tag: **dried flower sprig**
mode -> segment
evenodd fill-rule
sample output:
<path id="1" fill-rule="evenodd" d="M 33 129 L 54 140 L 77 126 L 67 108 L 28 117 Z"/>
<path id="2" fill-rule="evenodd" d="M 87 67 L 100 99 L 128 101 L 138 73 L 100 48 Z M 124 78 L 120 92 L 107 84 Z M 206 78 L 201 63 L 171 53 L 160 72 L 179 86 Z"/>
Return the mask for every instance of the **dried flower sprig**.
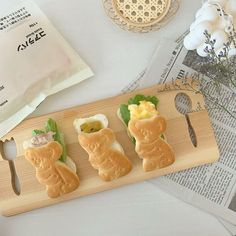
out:
<path id="1" fill-rule="evenodd" d="M 224 85 L 217 87 L 214 81 L 208 79 L 203 75 L 199 73 L 194 73 L 192 74 L 186 73 L 183 78 L 175 80 L 173 78 L 171 83 L 165 85 L 163 89 L 159 92 L 176 90 L 177 91 L 190 91 L 196 93 L 200 93 L 204 95 L 207 110 L 210 111 L 217 110 L 222 111 L 228 115 L 230 117 L 236 120 L 236 112 L 235 108 L 230 106 L 230 101 L 235 100 L 236 102 L 236 93 L 226 93 L 228 94 L 226 98 L 222 100 L 220 94 L 224 92 L 225 93 L 224 89 L 228 90 L 227 89 Z"/>
<path id="2" fill-rule="evenodd" d="M 223 111 L 232 118 L 236 120 L 236 109 L 235 111 L 236 103 L 236 56 L 230 56 L 230 50 L 232 50 L 232 45 L 236 46 L 236 32 L 234 28 L 229 37 L 228 42 L 224 44 L 223 48 L 218 52 L 215 47 L 216 41 L 212 37 L 206 30 L 204 34 L 206 38 L 205 42 L 206 46 L 205 51 L 207 53 L 207 57 L 195 61 L 194 66 L 199 73 L 195 73 L 191 75 L 187 74 L 183 80 L 186 88 L 191 89 L 195 92 L 200 92 L 204 95 L 206 104 L 208 110 L 212 111 L 219 110 Z M 193 80 L 197 81 L 199 85 L 196 90 L 196 86 L 193 86 L 193 82 L 190 83 L 188 79 L 190 76 Z M 174 82 L 176 88 L 180 89 L 179 85 L 176 86 L 176 82 L 172 81 Z"/>
<path id="3" fill-rule="evenodd" d="M 236 43 L 236 33 L 234 29 L 233 31 L 229 37 L 229 38 L 228 42 L 224 44 L 223 48 L 221 49 L 219 53 L 217 53 L 215 49 L 215 45 L 216 41 L 214 39 L 212 40 L 211 36 L 207 31 L 203 32 L 206 37 L 206 41 L 205 42 L 206 46 L 205 51 L 208 55 L 206 59 L 208 59 L 201 62 L 201 73 L 207 76 L 212 79 L 215 83 L 216 86 L 219 87 L 219 83 L 221 83 L 234 90 L 236 89 L 236 56 L 231 56 L 229 55 L 232 43 L 234 46 Z"/>

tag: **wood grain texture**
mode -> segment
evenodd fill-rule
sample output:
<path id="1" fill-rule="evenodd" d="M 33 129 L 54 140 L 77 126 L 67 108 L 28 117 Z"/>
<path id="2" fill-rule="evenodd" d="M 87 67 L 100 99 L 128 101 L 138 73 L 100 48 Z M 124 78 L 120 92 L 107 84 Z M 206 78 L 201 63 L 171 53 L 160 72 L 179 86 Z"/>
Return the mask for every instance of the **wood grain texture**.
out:
<path id="1" fill-rule="evenodd" d="M 13 130 L 1 139 L 2 142 L 14 138 L 17 148 L 17 156 L 14 162 L 20 183 L 21 187 L 21 193 L 18 197 L 12 189 L 11 185 L 9 165 L 6 161 L 0 158 L 0 210 L 2 215 L 9 216 L 58 203 L 83 196 L 115 188 L 121 186 L 183 170 L 205 164 L 217 161 L 219 157 L 219 153 L 214 135 L 207 112 L 204 107 L 204 103 L 202 95 L 189 91 L 161 91 L 164 85 L 159 85 L 139 91 L 114 97 L 88 104 L 66 110 L 30 119 L 24 121 Z M 137 155 L 134 150 L 134 145 L 128 137 L 125 127 L 117 117 L 116 113 L 120 104 L 127 103 L 128 99 L 138 93 L 157 96 L 160 101 L 158 110 L 167 120 L 167 127 L 166 136 L 168 141 L 173 148 L 175 153 L 176 159 L 175 163 L 168 167 L 150 172 L 144 172 L 142 168 L 142 161 Z M 56 120 L 60 129 L 64 133 L 69 155 L 75 162 L 80 180 L 80 187 L 75 191 L 56 199 L 49 199 L 45 191 L 45 186 L 38 183 L 35 174 L 35 169 L 24 159 L 23 141 L 30 138 L 32 129 L 42 128 L 49 117 Z M 111 182 L 103 182 L 99 177 L 96 171 L 89 164 L 87 154 L 78 143 L 77 134 L 73 126 L 74 118 L 91 116 L 99 113 L 103 113 L 108 117 L 109 123 L 109 127 L 113 129 L 116 134 L 117 139 L 123 147 L 126 154 L 131 160 L 133 167 L 132 171 L 126 176 Z M 187 123 L 184 115 L 180 114 L 175 107 L 175 96 L 180 93 L 185 93 L 191 98 L 193 111 L 189 115 L 190 120 L 196 134 L 198 144 L 196 148 L 193 145 L 189 136 Z"/>

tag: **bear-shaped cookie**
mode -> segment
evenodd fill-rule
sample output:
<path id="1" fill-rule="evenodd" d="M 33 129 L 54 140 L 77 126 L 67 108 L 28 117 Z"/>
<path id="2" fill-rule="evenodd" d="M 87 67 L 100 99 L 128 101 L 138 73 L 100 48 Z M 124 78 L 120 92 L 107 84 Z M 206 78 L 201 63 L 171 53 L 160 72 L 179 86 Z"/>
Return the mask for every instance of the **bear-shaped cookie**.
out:
<path id="1" fill-rule="evenodd" d="M 75 172 L 74 172 L 65 164 L 59 160 L 63 150 L 60 144 L 56 141 L 52 141 L 44 145 L 39 147 L 35 147 L 26 149 L 25 153 L 25 157 L 36 169 L 36 178 L 41 184 L 46 185 L 46 189 L 47 193 L 50 198 L 54 198 L 58 197 L 62 195 L 73 191 L 79 187 L 79 179 Z"/>
<path id="2" fill-rule="evenodd" d="M 79 133 L 78 138 L 80 144 L 85 150 L 89 155 L 89 161 L 94 169 L 98 170 L 99 177 L 105 181 L 110 181 L 116 179 L 129 173 L 132 169 L 132 165 L 130 161 L 124 154 L 122 148 L 117 148 L 117 144 L 114 132 L 110 128 L 105 128 L 93 133 Z M 114 142 L 116 144 L 114 147 Z"/>
<path id="3" fill-rule="evenodd" d="M 151 171 L 157 168 L 163 168 L 167 166 L 172 164 L 175 160 L 174 154 L 172 149 L 170 145 L 166 141 L 161 138 L 161 134 L 166 130 L 166 122 L 164 118 L 159 116 L 155 116 L 147 119 L 137 120 L 130 120 L 128 125 L 128 129 L 131 135 L 135 138 L 136 142 L 135 149 L 139 156 L 139 157 L 143 159 L 143 167 L 144 171 Z"/>

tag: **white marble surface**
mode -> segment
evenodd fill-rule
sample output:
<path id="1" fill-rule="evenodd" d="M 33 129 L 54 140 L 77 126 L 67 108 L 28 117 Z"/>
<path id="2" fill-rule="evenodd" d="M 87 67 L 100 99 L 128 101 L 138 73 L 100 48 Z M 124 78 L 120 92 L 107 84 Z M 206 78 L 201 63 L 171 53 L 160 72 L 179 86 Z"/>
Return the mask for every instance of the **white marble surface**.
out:
<path id="1" fill-rule="evenodd" d="M 229 236 L 228 232 L 214 217 L 180 201 L 157 188 L 148 182 L 140 183 L 85 197 L 72 201 L 9 218 L 0 217 L 0 236 L 9 236 L 22 235 L 27 236 L 72 235 L 133 236 L 158 236 L 171 236 L 175 235 L 188 236 Z M 52 21 L 55 25 L 93 69 L 97 76 L 77 86 L 68 89 L 47 99 L 33 115 L 39 115 L 118 94 L 123 87 L 130 81 L 135 78 L 140 71 L 145 68 L 161 36 L 175 38 L 188 28 L 193 19 L 195 11 L 199 8 L 201 1 L 182 0 L 180 9 L 174 20 L 160 31 L 147 34 L 136 34 L 123 31 L 111 23 L 104 12 L 101 0 L 36 0 L 36 2 Z M 0 0 L 0 12 L 4 11 L 7 7 L 18 0 Z"/>

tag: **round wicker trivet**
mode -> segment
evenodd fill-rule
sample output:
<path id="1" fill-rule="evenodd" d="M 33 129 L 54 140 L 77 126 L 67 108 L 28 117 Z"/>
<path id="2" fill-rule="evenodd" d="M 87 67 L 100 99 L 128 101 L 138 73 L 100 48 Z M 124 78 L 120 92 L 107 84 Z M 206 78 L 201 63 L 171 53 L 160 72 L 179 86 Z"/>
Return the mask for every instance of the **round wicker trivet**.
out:
<path id="1" fill-rule="evenodd" d="M 160 29 L 163 25 L 167 23 L 176 12 L 179 6 L 179 0 L 103 0 L 104 7 L 109 17 L 117 24 L 122 28 L 126 30 L 130 30 L 136 32 L 148 32 L 152 30 L 156 30 Z"/>

